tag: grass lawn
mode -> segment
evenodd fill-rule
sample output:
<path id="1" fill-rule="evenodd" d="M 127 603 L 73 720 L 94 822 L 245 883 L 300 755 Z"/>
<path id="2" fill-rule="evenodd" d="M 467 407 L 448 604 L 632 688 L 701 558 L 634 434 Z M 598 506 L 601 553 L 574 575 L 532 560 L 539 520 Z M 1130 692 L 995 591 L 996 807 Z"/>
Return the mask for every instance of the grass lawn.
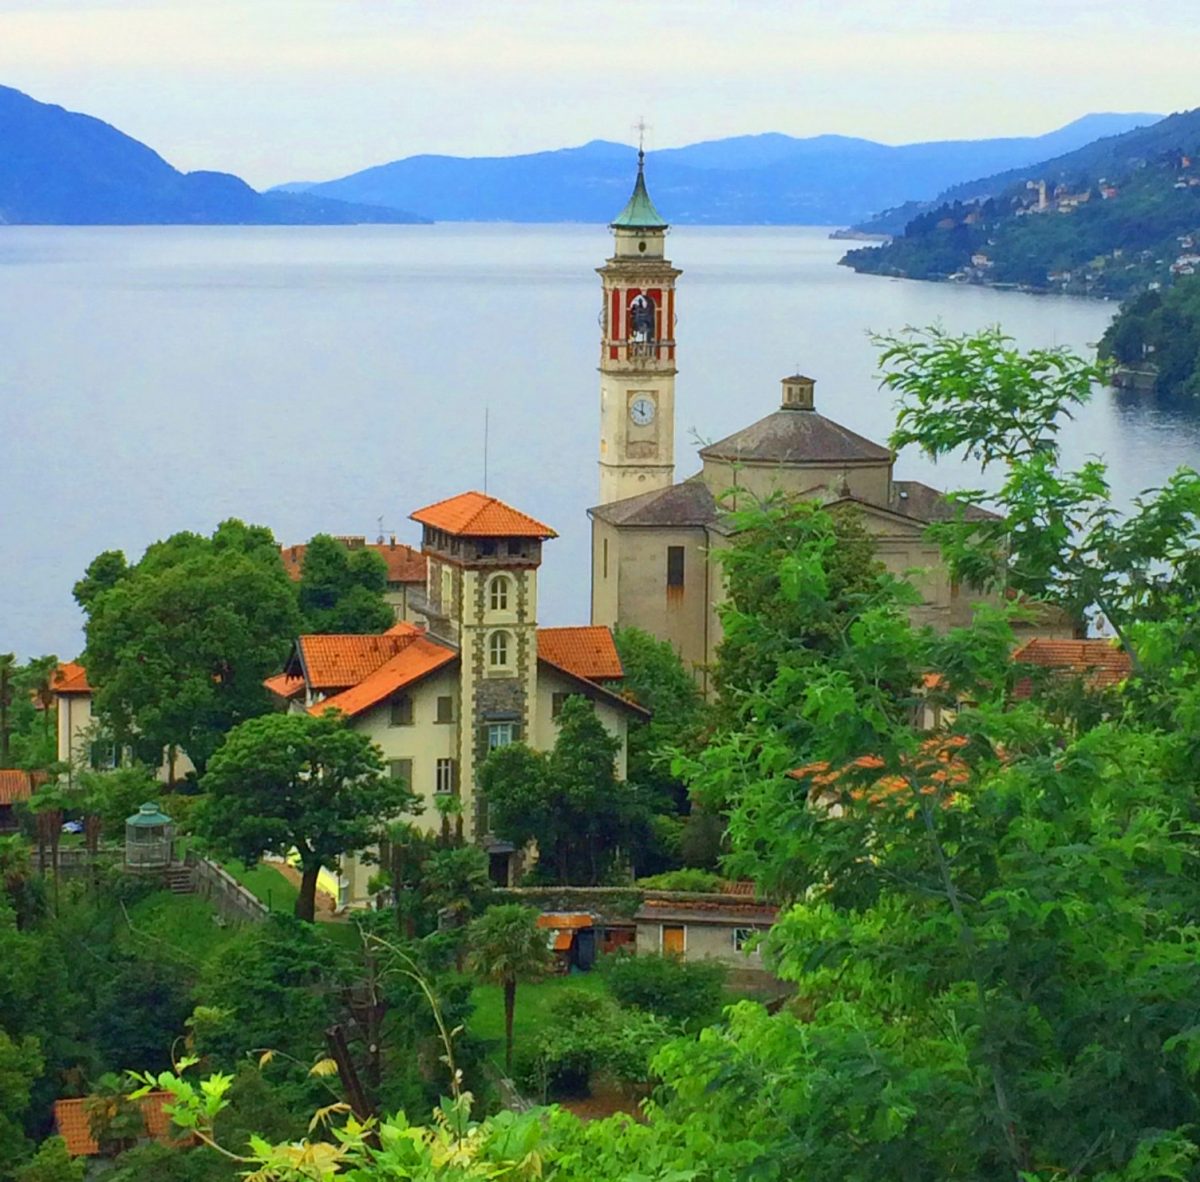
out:
<path id="1" fill-rule="evenodd" d="M 299 890 L 272 863 L 260 862 L 248 870 L 240 860 L 232 859 L 222 864 L 224 869 L 271 910 L 293 913 Z"/>
<path id="2" fill-rule="evenodd" d="M 167 891 L 158 891 L 127 907 L 130 926 L 119 938 L 142 947 L 161 949 L 165 959 L 176 959 L 196 968 L 207 960 L 238 930 L 233 925 L 223 926 L 217 922 L 215 912 L 207 900 L 195 895 L 177 895 Z"/>
<path id="3" fill-rule="evenodd" d="M 596 993 L 607 993 L 606 981 L 597 971 L 563 976 L 553 976 L 534 983 L 519 982 L 516 993 L 514 1019 L 514 1048 L 519 1048 L 525 1039 L 534 1034 L 548 1022 L 547 1007 L 552 998 L 564 988 L 575 988 Z M 478 985 L 472 992 L 474 1011 L 469 1021 L 469 1029 L 472 1034 L 493 1044 L 491 1054 L 497 1065 L 503 1067 L 504 1051 L 504 1020 L 503 991 L 501 985 Z"/>

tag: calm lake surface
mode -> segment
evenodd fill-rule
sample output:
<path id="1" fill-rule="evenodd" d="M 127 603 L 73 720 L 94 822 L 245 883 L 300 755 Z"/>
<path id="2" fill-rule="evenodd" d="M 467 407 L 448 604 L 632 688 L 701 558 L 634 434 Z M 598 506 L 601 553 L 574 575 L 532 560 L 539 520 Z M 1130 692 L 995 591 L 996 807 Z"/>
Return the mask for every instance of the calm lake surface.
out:
<path id="1" fill-rule="evenodd" d="M 152 540 L 183 529 L 207 532 L 228 515 L 269 525 L 282 543 L 301 542 L 316 532 L 417 537 L 410 511 L 484 482 L 484 410 L 490 422 L 488 490 L 553 525 L 561 536 L 546 549 L 540 615 L 545 624 L 588 621 L 588 519 L 597 491 L 599 282 L 593 271 L 610 252 L 604 227 L 441 225 L 429 227 L 85 229 L 0 227 L 0 651 L 73 656 L 81 645 L 80 619 L 70 588 L 96 552 L 120 547 L 133 559 Z M 668 250 L 678 267 L 677 474 L 695 471 L 694 449 L 768 413 L 778 405 L 778 379 L 798 368 L 816 378 L 819 410 L 880 442 L 894 425 L 890 396 L 878 389 L 875 352 L 865 334 L 939 322 L 953 332 L 999 323 L 1025 347 L 1060 344 L 1086 351 L 1108 325 L 1115 305 L 860 276 L 835 265 L 845 247 L 818 228 L 678 228 Z M 1123 503 L 1182 464 L 1200 465 L 1200 420 L 1194 415 L 1106 391 L 1077 417 L 1065 440 L 1071 462 L 1096 454 L 1110 462 L 1116 500 Z M 897 473 L 948 488 L 977 479 L 969 469 L 905 453 Z"/>

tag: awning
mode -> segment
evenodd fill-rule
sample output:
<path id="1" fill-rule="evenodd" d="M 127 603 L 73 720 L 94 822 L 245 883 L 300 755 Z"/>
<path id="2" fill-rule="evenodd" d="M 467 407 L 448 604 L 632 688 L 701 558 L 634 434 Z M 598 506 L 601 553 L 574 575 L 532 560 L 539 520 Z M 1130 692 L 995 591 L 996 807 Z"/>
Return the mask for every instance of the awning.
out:
<path id="1" fill-rule="evenodd" d="M 574 933 L 569 931 L 557 931 L 554 938 L 553 947 L 553 951 L 569 951 L 572 944 Z"/>

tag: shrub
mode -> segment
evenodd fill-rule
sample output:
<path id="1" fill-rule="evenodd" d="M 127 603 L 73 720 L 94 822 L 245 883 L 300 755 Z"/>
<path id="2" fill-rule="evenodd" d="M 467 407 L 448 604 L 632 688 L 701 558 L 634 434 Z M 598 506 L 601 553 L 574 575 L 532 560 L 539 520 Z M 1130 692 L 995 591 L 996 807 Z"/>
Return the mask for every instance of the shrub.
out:
<path id="1" fill-rule="evenodd" d="M 639 879 L 637 883 L 640 888 L 674 891 L 711 892 L 720 891 L 724 883 L 723 879 L 713 872 L 695 868 L 683 868 Z"/>
<path id="2" fill-rule="evenodd" d="M 620 1004 L 637 1008 L 684 1025 L 702 1025 L 716 1019 L 719 1015 L 726 969 L 718 963 L 710 961 L 687 962 L 658 955 L 612 958 L 605 966 L 612 995 Z"/>

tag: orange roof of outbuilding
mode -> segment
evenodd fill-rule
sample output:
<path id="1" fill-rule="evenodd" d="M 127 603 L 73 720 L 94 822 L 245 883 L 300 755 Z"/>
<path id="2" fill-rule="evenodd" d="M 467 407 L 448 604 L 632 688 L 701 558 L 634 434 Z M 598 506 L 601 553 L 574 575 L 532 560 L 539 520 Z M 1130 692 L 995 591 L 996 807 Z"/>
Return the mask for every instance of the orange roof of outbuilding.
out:
<path id="1" fill-rule="evenodd" d="M 0 769 L 0 806 L 24 802 L 30 800 L 34 789 L 38 784 L 46 781 L 49 777 L 44 773 L 34 773 L 17 769 Z"/>
<path id="2" fill-rule="evenodd" d="M 100 1153 L 100 1148 L 90 1131 L 85 1098 L 57 1100 L 54 1105 L 55 1122 L 68 1154 L 72 1156 L 92 1156 Z M 136 1101 L 141 1107 L 147 1136 L 168 1144 L 179 1143 L 190 1139 L 187 1133 L 179 1133 L 177 1137 L 171 1137 L 171 1122 L 163 1106 L 172 1100 L 171 1094 L 164 1091 L 152 1091 Z"/>
<path id="3" fill-rule="evenodd" d="M 556 531 L 524 513 L 489 495 L 474 490 L 432 504 L 409 514 L 412 520 L 453 535 L 481 537 L 519 537 L 547 539 L 557 537 Z"/>
<path id="4" fill-rule="evenodd" d="M 52 679 L 52 690 L 57 695 L 82 694 L 90 694 L 94 692 L 87 680 L 86 669 L 78 662 L 64 662 L 57 666 Z"/>
<path id="5" fill-rule="evenodd" d="M 589 913 L 540 913 L 536 921 L 536 927 L 543 929 L 559 930 L 588 928 L 595 925 L 595 918 Z"/>
<path id="6" fill-rule="evenodd" d="M 539 628 L 537 633 L 538 657 L 586 680 L 597 681 L 615 680 L 623 677 L 624 672 L 611 630 L 604 626 Z"/>
<path id="7" fill-rule="evenodd" d="M 332 689 L 340 690 L 358 684 L 424 634 L 423 630 L 411 624 L 399 623 L 383 634 L 362 634 L 304 635 L 297 639 L 297 650 L 309 684 L 314 690 L 324 691 Z"/>
<path id="8" fill-rule="evenodd" d="M 457 660 L 458 654 L 453 650 L 422 635 L 415 638 L 400 651 L 360 682 L 310 707 L 308 713 L 318 716 L 331 708 L 349 717 L 353 717 L 373 707 L 398 691 L 413 684 L 433 672 Z"/>
<path id="9" fill-rule="evenodd" d="M 303 677 L 282 673 L 264 680 L 263 685 L 272 693 L 286 700 L 297 696 L 305 690 L 305 681 Z"/>
<path id="10" fill-rule="evenodd" d="M 364 549 L 371 550 L 383 557 L 388 569 L 387 579 L 389 583 L 425 583 L 427 559 L 420 551 L 404 543 L 366 543 L 364 539 L 335 538 L 352 549 Z M 302 573 L 307 543 L 281 547 L 280 551 L 285 570 L 293 580 L 299 580 Z"/>
<path id="11" fill-rule="evenodd" d="M 1024 643 L 1012 655 L 1013 663 L 1032 665 L 1083 678 L 1090 688 L 1099 689 L 1110 688 L 1127 679 L 1132 672 L 1132 663 L 1128 653 L 1113 642 L 1099 638 L 1076 640 L 1034 637 Z M 1019 699 L 1028 698 L 1032 692 L 1032 683 L 1024 678 L 1014 689 L 1013 696 Z"/>

